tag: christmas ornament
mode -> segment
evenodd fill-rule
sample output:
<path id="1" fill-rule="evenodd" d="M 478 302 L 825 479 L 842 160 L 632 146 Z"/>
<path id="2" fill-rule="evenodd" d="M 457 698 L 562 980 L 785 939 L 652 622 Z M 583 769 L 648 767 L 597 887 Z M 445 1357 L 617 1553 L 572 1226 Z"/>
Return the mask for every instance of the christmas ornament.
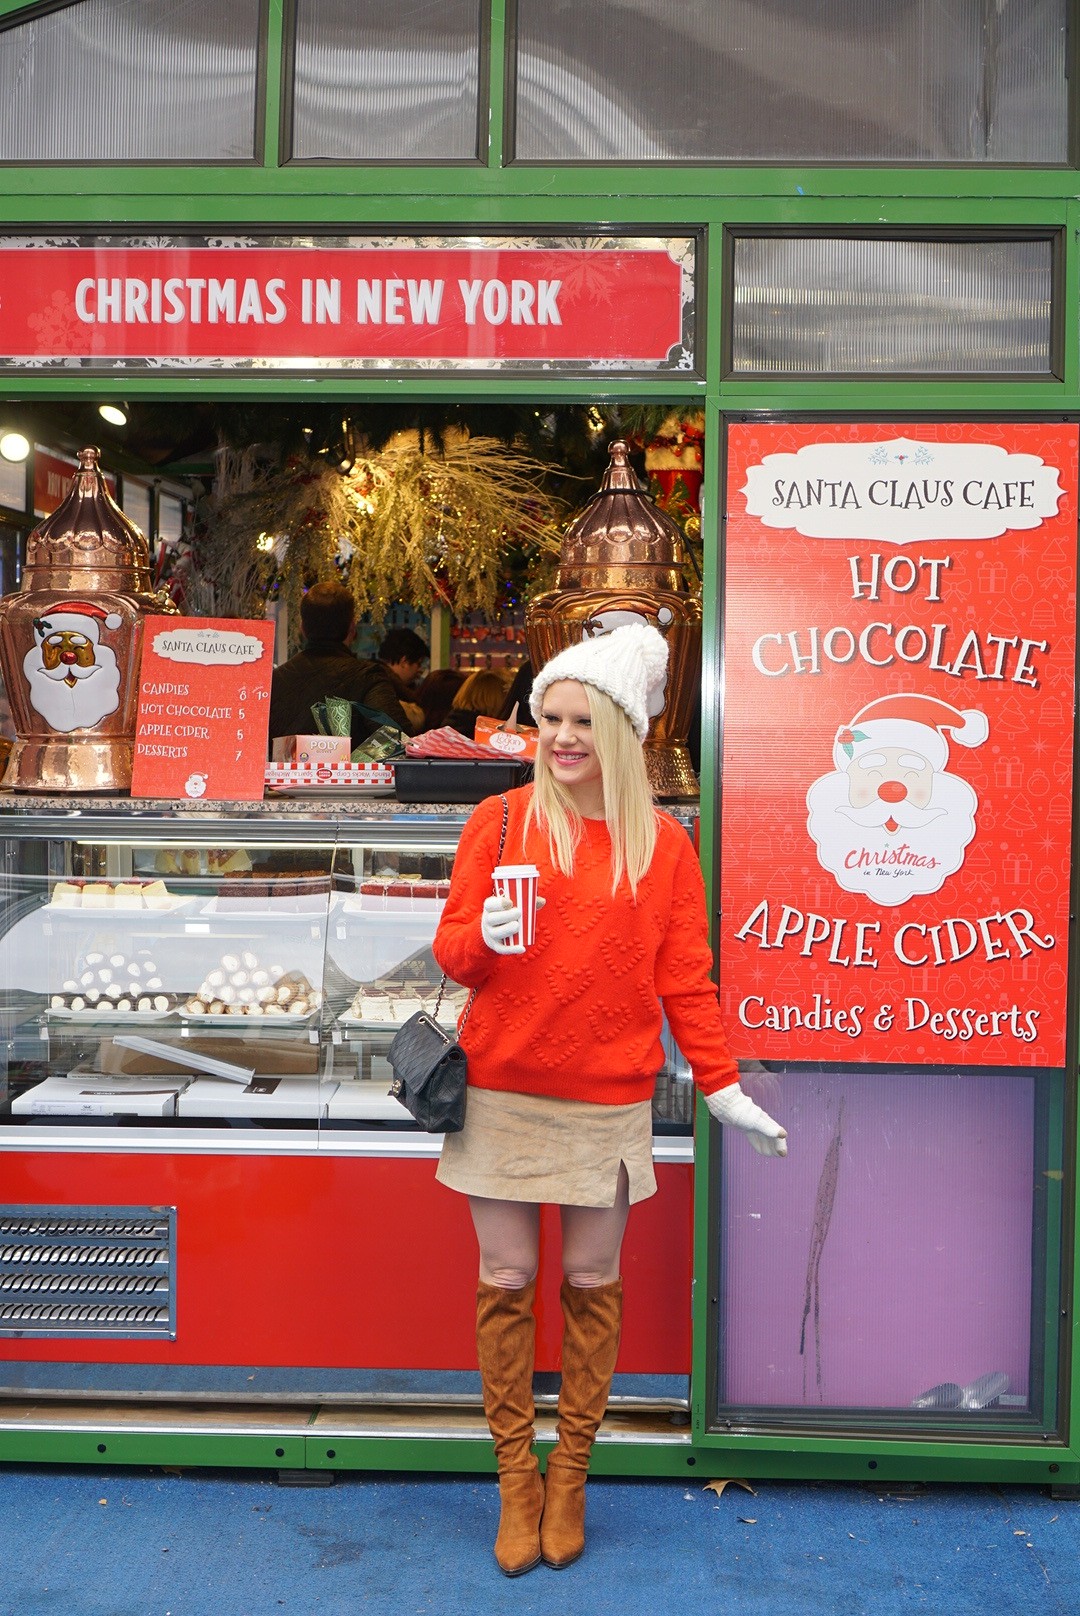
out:
<path id="1" fill-rule="evenodd" d="M 678 521 L 683 522 L 691 515 L 700 511 L 700 494 L 703 476 L 704 415 L 698 414 L 686 419 L 674 412 L 666 418 L 659 431 L 646 440 L 644 447 L 645 467 L 658 504 Z"/>

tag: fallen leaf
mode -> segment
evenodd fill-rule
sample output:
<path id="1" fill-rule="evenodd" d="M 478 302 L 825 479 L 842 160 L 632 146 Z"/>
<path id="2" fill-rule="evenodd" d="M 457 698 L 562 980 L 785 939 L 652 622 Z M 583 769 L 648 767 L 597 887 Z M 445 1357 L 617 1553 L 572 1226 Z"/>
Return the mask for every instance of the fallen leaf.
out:
<path id="1" fill-rule="evenodd" d="M 745 1524 L 757 1524 L 757 1518 L 738 1517 L 738 1522 Z"/>
<path id="2" fill-rule="evenodd" d="M 710 1481 L 704 1484 L 702 1490 L 711 1490 L 721 1497 L 727 1485 L 735 1485 L 756 1496 L 755 1490 L 747 1481 L 737 1478 L 725 1478 Z"/>

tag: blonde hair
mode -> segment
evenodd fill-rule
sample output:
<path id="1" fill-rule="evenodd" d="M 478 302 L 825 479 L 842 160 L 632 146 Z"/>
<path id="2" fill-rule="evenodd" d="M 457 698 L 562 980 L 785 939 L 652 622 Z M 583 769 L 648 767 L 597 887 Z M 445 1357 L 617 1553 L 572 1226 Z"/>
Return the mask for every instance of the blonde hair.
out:
<path id="1" fill-rule="evenodd" d="M 453 710 L 474 712 L 491 717 L 498 717 L 503 705 L 505 694 L 505 687 L 499 675 L 493 671 L 477 670 L 468 676 L 455 695 L 451 705 Z"/>
<path id="2" fill-rule="evenodd" d="M 607 695 L 589 684 L 583 683 L 591 713 L 593 741 L 601 769 L 606 820 L 611 842 L 612 893 L 616 893 L 624 874 L 633 896 L 650 865 L 657 841 L 657 817 L 641 744 L 625 711 Z M 565 875 L 573 876 L 575 850 L 582 836 L 582 818 L 569 791 L 554 779 L 541 753 L 537 756 L 534 772 L 534 787 L 526 817 L 523 835 L 527 835 L 531 822 L 547 832 L 552 863 Z"/>

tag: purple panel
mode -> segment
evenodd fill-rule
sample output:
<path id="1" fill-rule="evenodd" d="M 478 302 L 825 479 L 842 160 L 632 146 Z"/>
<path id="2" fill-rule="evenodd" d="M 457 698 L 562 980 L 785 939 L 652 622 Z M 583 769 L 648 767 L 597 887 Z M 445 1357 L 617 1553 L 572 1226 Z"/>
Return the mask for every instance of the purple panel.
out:
<path id="1" fill-rule="evenodd" d="M 722 1327 L 724 1332 L 722 1400 L 732 1404 L 852 1407 L 905 1407 L 931 1387 L 949 1381 L 963 1386 L 991 1371 L 1009 1375 L 1009 1396 L 1027 1400 L 1030 1350 L 1035 1082 L 1026 1076 L 963 1076 L 894 1072 L 886 1075 L 816 1074 L 762 1079 L 756 1095 L 789 1128 L 791 1154 L 784 1161 L 758 1157 L 734 1130 L 724 1130 Z"/>

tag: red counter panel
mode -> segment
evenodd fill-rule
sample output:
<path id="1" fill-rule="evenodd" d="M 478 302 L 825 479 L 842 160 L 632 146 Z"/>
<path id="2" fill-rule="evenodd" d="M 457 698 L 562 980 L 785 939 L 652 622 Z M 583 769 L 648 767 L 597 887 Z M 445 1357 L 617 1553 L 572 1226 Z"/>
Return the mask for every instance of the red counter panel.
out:
<path id="1" fill-rule="evenodd" d="M 4 1158 L 4 1201 L 15 1205 L 168 1205 L 177 1207 L 176 1341 L 0 1339 L 0 1360 L 201 1364 L 431 1370 L 475 1368 L 473 1330 L 477 1256 L 465 1199 L 435 1183 L 433 1161 L 362 1157 L 9 1153 Z M 689 1373 L 692 1167 L 668 1164 L 657 1167 L 658 1195 L 632 1210 L 623 1252 L 626 1306 L 619 1368 L 625 1373 Z M 538 1309 L 537 1368 L 557 1369 L 560 1333 L 558 1214 L 545 1210 Z"/>

